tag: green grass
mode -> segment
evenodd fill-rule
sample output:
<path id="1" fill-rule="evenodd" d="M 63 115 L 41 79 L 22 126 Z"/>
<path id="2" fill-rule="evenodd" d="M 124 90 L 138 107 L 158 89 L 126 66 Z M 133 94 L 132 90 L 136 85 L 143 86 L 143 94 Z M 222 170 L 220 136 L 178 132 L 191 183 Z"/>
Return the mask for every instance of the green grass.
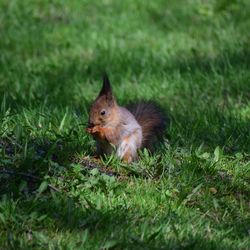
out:
<path id="1" fill-rule="evenodd" d="M 71 1 L 14 1 L 0 0 L 0 31 L 0 124 L 0 249 L 250 249 L 250 215 L 249 209 L 250 181 L 250 4 L 248 0 L 228 1 L 224 0 L 156 1 L 135 0 Z M 108 72 L 119 103 L 125 105 L 130 102 L 143 99 L 157 101 L 171 119 L 165 142 L 153 156 L 141 151 L 141 160 L 133 165 L 125 165 L 112 156 L 97 164 L 93 159 L 94 142 L 85 132 L 89 105 L 100 90 L 101 76 L 104 71 Z"/>

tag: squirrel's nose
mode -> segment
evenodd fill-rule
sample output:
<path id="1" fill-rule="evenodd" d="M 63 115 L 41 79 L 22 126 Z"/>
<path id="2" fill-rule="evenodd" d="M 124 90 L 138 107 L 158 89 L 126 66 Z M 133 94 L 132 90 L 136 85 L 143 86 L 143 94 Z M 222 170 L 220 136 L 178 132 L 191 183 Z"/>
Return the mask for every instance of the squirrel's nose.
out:
<path id="1" fill-rule="evenodd" d="M 93 128 L 94 126 L 94 124 L 90 122 L 88 122 L 87 128 Z"/>

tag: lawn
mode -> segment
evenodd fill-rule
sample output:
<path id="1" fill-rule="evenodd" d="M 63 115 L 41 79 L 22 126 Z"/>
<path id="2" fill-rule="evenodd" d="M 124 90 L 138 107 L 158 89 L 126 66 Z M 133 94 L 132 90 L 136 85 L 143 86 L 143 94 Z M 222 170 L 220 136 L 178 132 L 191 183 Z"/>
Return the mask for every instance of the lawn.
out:
<path id="1" fill-rule="evenodd" d="M 36 1 L 0 0 L 0 182 L 0 249 L 250 249 L 250 46 L 250 0 L 188 0 L 168 1 L 126 0 L 122 1 L 108 0 Z M 171 120 L 162 143 L 153 155 L 145 150 L 140 152 L 140 160 L 127 166 L 113 156 L 94 159 L 94 141 L 85 131 L 89 106 L 99 92 L 104 71 L 108 72 L 118 102 L 122 105 L 138 100 L 155 100 Z"/>

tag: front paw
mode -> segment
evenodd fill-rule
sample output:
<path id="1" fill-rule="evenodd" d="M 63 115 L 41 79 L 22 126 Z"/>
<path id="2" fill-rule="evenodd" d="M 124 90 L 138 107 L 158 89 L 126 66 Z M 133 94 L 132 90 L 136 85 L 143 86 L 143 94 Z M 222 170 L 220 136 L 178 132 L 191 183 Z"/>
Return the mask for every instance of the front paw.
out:
<path id="1" fill-rule="evenodd" d="M 89 133 L 92 134 L 99 133 L 100 131 L 100 127 L 99 126 L 95 126 L 93 127 L 89 127 L 85 130 Z"/>
<path id="2" fill-rule="evenodd" d="M 93 128 L 86 128 L 86 132 L 90 134 L 92 134 L 92 132 Z"/>
<path id="3" fill-rule="evenodd" d="M 91 134 L 94 138 L 99 139 L 105 140 L 106 139 L 105 130 L 105 129 L 99 126 L 94 126 L 96 127 L 89 128 L 88 127 L 87 132 Z"/>

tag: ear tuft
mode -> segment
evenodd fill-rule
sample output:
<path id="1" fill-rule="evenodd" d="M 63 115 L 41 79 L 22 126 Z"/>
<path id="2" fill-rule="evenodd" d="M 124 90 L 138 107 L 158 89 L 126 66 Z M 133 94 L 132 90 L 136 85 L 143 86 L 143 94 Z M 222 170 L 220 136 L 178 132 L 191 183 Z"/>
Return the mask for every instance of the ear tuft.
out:
<path id="1" fill-rule="evenodd" d="M 101 96 L 105 96 L 107 101 L 110 104 L 108 105 L 112 105 L 114 102 L 114 97 L 113 97 L 111 85 L 107 74 L 105 73 L 104 72 L 103 79 L 103 85 L 101 90 L 99 94 L 99 98 Z"/>
<path id="2" fill-rule="evenodd" d="M 110 93 L 112 94 L 112 91 L 110 82 L 107 74 L 105 73 L 104 72 L 103 79 L 103 85 L 101 91 L 100 90 L 99 96 L 111 94 Z"/>

